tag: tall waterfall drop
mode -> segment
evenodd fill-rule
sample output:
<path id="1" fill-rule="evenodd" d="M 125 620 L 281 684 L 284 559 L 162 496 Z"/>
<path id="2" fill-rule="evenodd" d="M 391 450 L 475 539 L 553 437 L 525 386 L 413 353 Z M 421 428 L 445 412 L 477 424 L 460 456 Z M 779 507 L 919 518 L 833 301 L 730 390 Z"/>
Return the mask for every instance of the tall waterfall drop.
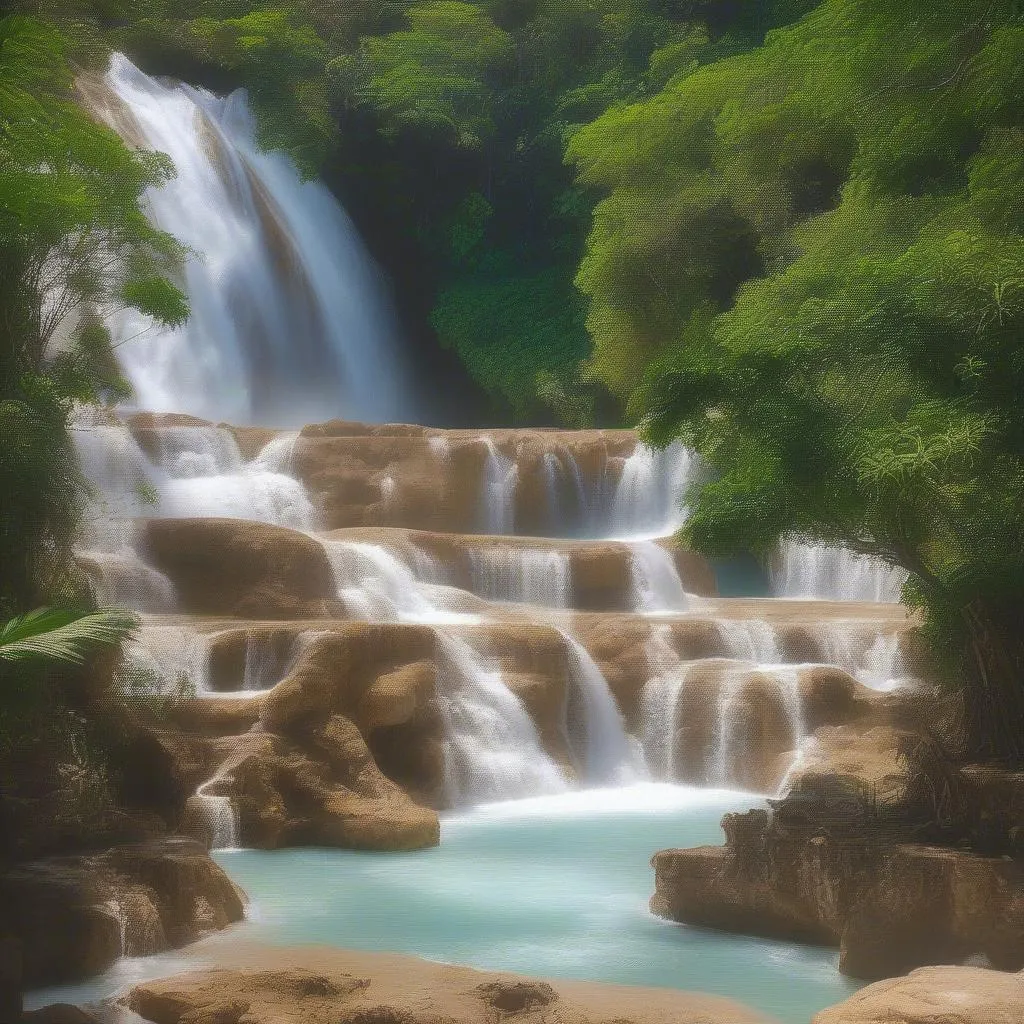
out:
<path id="1" fill-rule="evenodd" d="M 396 326 L 383 281 L 343 209 L 320 182 L 304 181 L 286 154 L 260 150 L 245 92 L 240 89 L 223 98 L 185 84 L 159 81 L 144 74 L 121 54 L 114 55 L 102 89 L 89 91 L 93 109 L 132 144 L 169 154 L 177 176 L 146 196 L 147 214 L 156 226 L 173 234 L 190 249 L 182 281 L 193 312 L 185 327 L 163 330 L 136 312 L 123 313 L 111 327 L 121 364 L 133 385 L 138 407 L 155 412 L 185 412 L 213 420 L 293 426 L 338 416 L 369 421 L 407 418 L 415 413 L 398 352 Z"/>

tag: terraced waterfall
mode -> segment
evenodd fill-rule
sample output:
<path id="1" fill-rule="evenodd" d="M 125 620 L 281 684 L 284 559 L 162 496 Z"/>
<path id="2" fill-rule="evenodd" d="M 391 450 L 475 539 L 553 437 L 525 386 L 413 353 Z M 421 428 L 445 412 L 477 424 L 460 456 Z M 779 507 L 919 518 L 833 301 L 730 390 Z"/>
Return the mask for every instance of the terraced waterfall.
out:
<path id="1" fill-rule="evenodd" d="M 302 183 L 283 159 L 257 152 L 243 96 L 220 100 L 199 91 L 155 82 L 119 60 L 104 85 L 107 117 L 128 136 L 171 152 L 182 174 L 151 202 L 155 221 L 185 231 L 197 254 L 186 281 L 198 313 L 188 330 L 124 357 L 142 408 L 82 418 L 75 429 L 82 464 L 96 491 L 79 553 L 101 601 L 136 608 L 145 622 L 124 674 L 136 692 L 174 696 L 153 749 L 175 764 L 183 827 L 212 845 L 260 910 L 252 931 L 273 943 L 313 941 L 395 950 L 535 973 L 722 990 L 795 1022 L 845 993 L 830 953 L 671 927 L 646 915 L 650 855 L 659 847 L 716 841 L 722 811 L 753 806 L 814 771 L 815 764 L 887 714 L 889 690 L 914 684 L 913 631 L 892 572 L 858 557 L 790 542 L 766 578 L 776 597 L 719 596 L 716 567 L 672 538 L 686 517 L 686 491 L 703 473 L 696 455 L 678 446 L 653 453 L 628 430 L 479 432 L 360 422 L 409 411 L 385 299 L 342 210 L 320 187 Z M 221 227 L 181 218 L 197 191 L 220 189 Z M 291 414 L 328 408 L 344 418 L 301 427 Z M 273 247 L 284 247 L 290 277 L 281 280 Z M 380 392 L 384 409 L 364 409 L 358 396 Z M 240 304 L 252 315 L 222 330 Z M 389 861 L 372 851 L 404 851 Z"/>

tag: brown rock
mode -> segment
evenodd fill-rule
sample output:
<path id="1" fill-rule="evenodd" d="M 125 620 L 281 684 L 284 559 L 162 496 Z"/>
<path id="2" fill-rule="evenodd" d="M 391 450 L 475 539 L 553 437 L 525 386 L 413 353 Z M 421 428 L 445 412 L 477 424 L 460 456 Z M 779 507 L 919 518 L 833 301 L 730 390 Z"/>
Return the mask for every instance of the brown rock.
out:
<path id="1" fill-rule="evenodd" d="M 173 839 L 115 848 L 103 854 L 52 859 L 19 866 L 0 879 L 0 898 L 5 904 L 13 931 L 22 944 L 26 988 L 84 978 L 103 971 L 123 953 L 145 955 L 185 944 L 243 917 L 241 894 L 201 846 L 188 840 Z"/>
<path id="2" fill-rule="evenodd" d="M 228 966 L 145 983 L 135 988 L 125 1000 L 130 1008 L 152 1024 L 185 1024 L 191 1013 L 203 1014 L 234 1003 L 249 1004 L 241 1022 L 288 1021 L 292 1024 L 494 1024 L 495 1020 L 564 1021 L 573 1024 L 603 1024 L 608 1021 L 628 1021 L 639 1024 L 769 1024 L 763 1016 L 726 999 L 692 993 L 559 981 L 550 983 L 393 955 L 321 950 L 275 950 L 269 954 L 252 951 L 225 957 Z"/>
<path id="3" fill-rule="evenodd" d="M 841 1004 L 823 1011 L 814 1017 L 813 1024 L 949 1024 L 1019 1024 L 1024 1017 L 1024 975 L 1006 974 L 974 967 L 943 966 L 919 969 L 907 976 L 879 982 L 863 989 Z"/>
<path id="4" fill-rule="evenodd" d="M 182 610 L 197 614 L 215 614 L 264 619 L 344 617 L 344 610 L 336 598 L 333 574 L 321 544 L 302 533 L 250 521 L 216 519 L 151 520 L 144 522 L 144 543 L 152 563 L 175 582 Z"/>
<path id="5" fill-rule="evenodd" d="M 925 964 L 959 963 L 973 956 L 983 956 L 996 968 L 1010 970 L 1024 969 L 1024 864 L 1007 859 L 979 857 L 959 850 L 907 845 L 898 847 L 884 863 L 877 880 L 851 910 L 842 931 L 840 969 L 850 976 L 869 979 L 891 976 Z"/>

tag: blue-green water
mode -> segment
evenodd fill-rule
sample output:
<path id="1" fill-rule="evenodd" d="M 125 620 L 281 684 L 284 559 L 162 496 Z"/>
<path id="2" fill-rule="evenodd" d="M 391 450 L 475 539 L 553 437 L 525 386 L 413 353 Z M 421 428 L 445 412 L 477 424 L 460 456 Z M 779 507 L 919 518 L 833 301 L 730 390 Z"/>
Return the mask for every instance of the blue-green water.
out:
<path id="1" fill-rule="evenodd" d="M 756 798 L 663 786 L 646 786 L 637 789 L 584 793 L 487 808 L 444 822 L 441 847 L 422 853 L 389 855 L 331 851 L 225 852 L 216 857 L 253 900 L 253 920 L 245 937 L 277 945 L 310 944 L 415 954 L 432 959 L 528 974 L 703 991 L 731 997 L 773 1014 L 787 1024 L 806 1024 L 815 1011 L 847 998 L 854 987 L 838 974 L 836 952 L 688 928 L 661 921 L 648 913 L 647 902 L 653 888 L 652 852 L 667 847 L 721 843 L 720 819 L 725 811 L 756 805 Z"/>
<path id="2" fill-rule="evenodd" d="M 652 853 L 660 849 L 722 843 L 721 814 L 758 805 L 756 796 L 648 784 L 630 789 L 585 792 L 483 808 L 443 823 L 441 847 L 413 854 L 367 854 L 333 850 L 225 851 L 215 857 L 252 899 L 247 922 L 198 945 L 153 958 L 122 960 L 106 974 L 79 985 L 34 992 L 26 999 L 29 1009 L 54 1001 L 85 1002 L 104 998 L 142 980 L 214 964 L 220 951 L 239 941 L 277 946 L 312 945 L 414 954 L 435 960 L 526 974 L 708 992 L 729 997 L 773 1015 L 784 1024 L 807 1024 L 816 1011 L 846 999 L 856 986 L 839 976 L 835 951 L 693 929 L 656 919 L 646 909 L 653 886 Z"/>

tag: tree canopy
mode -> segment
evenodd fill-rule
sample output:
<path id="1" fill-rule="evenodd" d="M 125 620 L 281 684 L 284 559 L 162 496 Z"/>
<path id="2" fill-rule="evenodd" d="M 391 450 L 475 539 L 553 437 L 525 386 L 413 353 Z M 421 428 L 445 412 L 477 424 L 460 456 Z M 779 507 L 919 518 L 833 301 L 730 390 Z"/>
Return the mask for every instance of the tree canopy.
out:
<path id="1" fill-rule="evenodd" d="M 700 492 L 687 534 L 704 551 L 770 550 L 781 535 L 795 533 L 853 546 L 911 570 L 910 595 L 929 611 L 930 627 L 991 706 L 977 741 L 1020 746 L 1007 732 L 1005 715 L 1021 713 L 1021 619 L 1024 602 L 1024 353 L 1020 338 L 1024 311 L 1024 17 L 1018 3 L 950 2 L 919 8 L 874 0 L 828 0 L 798 24 L 769 34 L 763 47 L 681 75 L 648 101 L 613 109 L 576 134 L 568 150 L 585 184 L 605 190 L 577 281 L 589 297 L 595 368 L 626 401 L 657 441 L 683 436 L 717 469 L 717 478 Z"/>

